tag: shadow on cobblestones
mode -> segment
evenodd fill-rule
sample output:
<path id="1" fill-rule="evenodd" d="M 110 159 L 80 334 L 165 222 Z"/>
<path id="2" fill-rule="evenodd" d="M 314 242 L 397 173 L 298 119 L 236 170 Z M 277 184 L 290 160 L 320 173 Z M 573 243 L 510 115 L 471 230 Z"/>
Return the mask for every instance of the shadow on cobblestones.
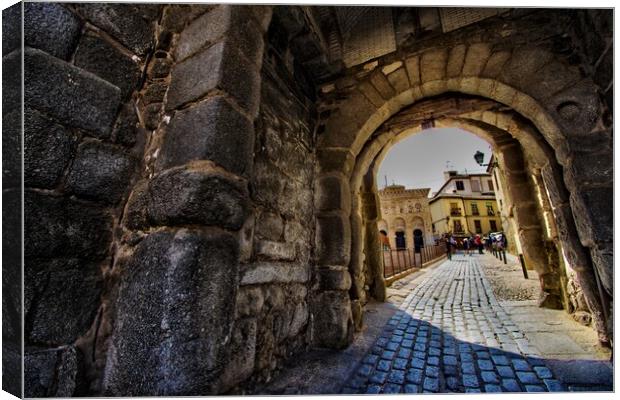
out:
<path id="1" fill-rule="evenodd" d="M 582 370 L 584 374 L 595 373 L 592 368 L 601 362 L 593 360 L 578 360 L 564 361 L 543 359 L 497 302 L 477 260 L 454 259 L 445 263 L 413 290 L 398 310 L 391 318 L 370 350 L 350 377 L 341 392 L 346 394 L 445 393 L 516 392 L 612 391 L 612 378 L 602 384 L 585 386 L 566 386 L 547 364 L 553 361 L 555 372 L 564 363 L 570 363 L 573 371 Z"/>

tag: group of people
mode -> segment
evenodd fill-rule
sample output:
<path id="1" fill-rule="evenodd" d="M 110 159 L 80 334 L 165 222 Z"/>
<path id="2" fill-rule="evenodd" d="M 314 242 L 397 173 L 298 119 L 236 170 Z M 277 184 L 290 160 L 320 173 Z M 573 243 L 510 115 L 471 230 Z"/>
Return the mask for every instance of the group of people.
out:
<path id="1" fill-rule="evenodd" d="M 483 249 L 487 248 L 487 251 L 505 249 L 507 245 L 506 235 L 502 233 L 489 234 L 488 236 L 482 237 L 478 234 L 469 237 L 457 238 L 448 233 L 444 235 L 443 239 L 445 242 L 448 259 L 451 259 L 452 254 L 458 253 L 460 249 L 467 255 L 472 255 L 477 248 L 479 254 L 483 254 Z"/>

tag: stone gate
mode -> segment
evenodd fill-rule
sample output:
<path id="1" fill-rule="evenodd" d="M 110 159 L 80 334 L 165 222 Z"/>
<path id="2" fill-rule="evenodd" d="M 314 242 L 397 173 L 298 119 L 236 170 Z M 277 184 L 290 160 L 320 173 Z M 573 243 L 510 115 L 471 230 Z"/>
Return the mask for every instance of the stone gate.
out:
<path id="1" fill-rule="evenodd" d="M 3 287 L 15 300 L 3 300 L 4 369 L 18 372 L 23 340 L 26 396 L 145 395 L 201 395 L 247 391 L 271 378 L 286 360 L 313 347 L 345 348 L 363 324 L 363 307 L 370 297 L 382 300 L 385 294 L 376 223 L 381 218 L 377 197 L 376 169 L 391 146 L 428 126 L 456 126 L 483 137 L 496 149 L 528 264 L 534 265 L 541 277 L 541 306 L 571 308 L 566 285 L 581 293 L 602 342 L 611 341 L 613 289 L 612 10 L 504 9 L 481 16 L 464 9 L 462 21 L 437 8 L 401 8 L 349 7 L 21 3 L 3 11 L 3 220 L 4 232 Z M 24 310 L 18 300 L 22 288 L 10 286 L 21 279 L 19 207 L 24 196 Z M 2 380 L 4 389 L 20 393 L 19 373 Z M 551 215 L 550 235 L 542 220 Z M 22 338 L 19 314 L 25 313 Z"/>

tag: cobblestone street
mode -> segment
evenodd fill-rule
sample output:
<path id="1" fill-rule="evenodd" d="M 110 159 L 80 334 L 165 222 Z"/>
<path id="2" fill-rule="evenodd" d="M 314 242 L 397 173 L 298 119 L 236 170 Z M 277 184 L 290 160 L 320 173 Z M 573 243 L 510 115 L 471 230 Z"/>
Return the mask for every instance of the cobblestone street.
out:
<path id="1" fill-rule="evenodd" d="M 454 392 L 458 393 L 493 392 L 533 392 L 583 390 L 611 390 L 611 379 L 603 386 L 578 387 L 567 383 L 553 372 L 541 351 L 527 339 L 520 327 L 494 296 L 493 290 L 480 265 L 481 260 L 490 260 L 491 256 L 469 257 L 461 255 L 443 263 L 432 271 L 428 272 L 420 283 L 412 289 L 387 324 L 342 391 L 344 393 L 419 393 Z M 611 368 L 605 371 L 611 378 Z"/>

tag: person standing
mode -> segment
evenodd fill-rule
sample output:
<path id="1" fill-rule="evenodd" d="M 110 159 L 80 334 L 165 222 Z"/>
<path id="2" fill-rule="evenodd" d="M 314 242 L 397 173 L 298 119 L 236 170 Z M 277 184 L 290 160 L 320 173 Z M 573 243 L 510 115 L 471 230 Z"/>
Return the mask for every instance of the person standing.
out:
<path id="1" fill-rule="evenodd" d="M 448 260 L 451 260 L 452 250 L 452 240 L 453 240 L 450 235 L 447 235 L 445 239 L 447 256 Z"/>
<path id="2" fill-rule="evenodd" d="M 478 233 L 475 237 L 474 242 L 477 248 L 478 248 L 479 254 L 483 254 L 483 243 L 479 234 Z"/>
<path id="3" fill-rule="evenodd" d="M 469 240 L 468 238 L 464 238 L 463 243 L 464 254 L 467 255 L 471 254 L 470 253 L 470 249 Z"/>

